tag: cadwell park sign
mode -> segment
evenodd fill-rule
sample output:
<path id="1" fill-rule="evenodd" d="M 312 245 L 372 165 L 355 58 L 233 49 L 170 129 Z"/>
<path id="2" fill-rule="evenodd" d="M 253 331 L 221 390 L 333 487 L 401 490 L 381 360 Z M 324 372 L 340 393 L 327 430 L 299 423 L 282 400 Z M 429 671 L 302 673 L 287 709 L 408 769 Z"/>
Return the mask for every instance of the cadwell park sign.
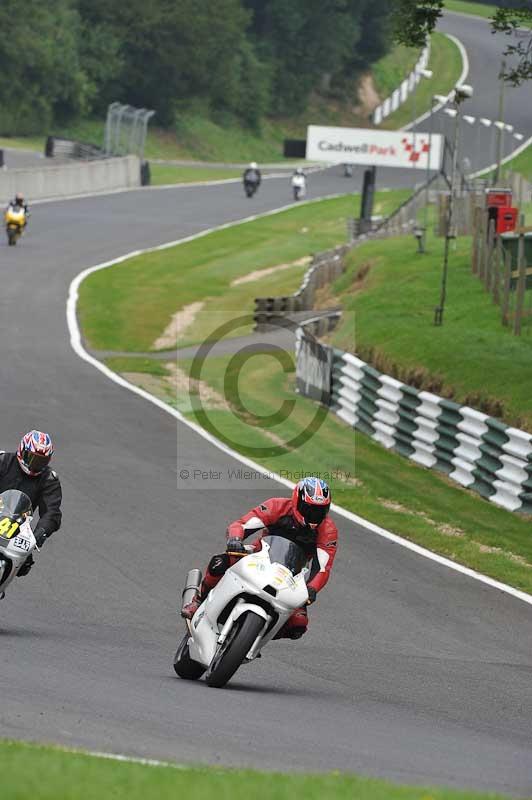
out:
<path id="1" fill-rule="evenodd" d="M 307 132 L 306 151 L 306 160 L 330 163 L 348 163 L 382 167 L 399 167 L 412 169 L 437 170 L 441 168 L 443 144 L 441 135 L 406 131 L 385 131 L 361 128 L 346 128 L 310 125 Z"/>

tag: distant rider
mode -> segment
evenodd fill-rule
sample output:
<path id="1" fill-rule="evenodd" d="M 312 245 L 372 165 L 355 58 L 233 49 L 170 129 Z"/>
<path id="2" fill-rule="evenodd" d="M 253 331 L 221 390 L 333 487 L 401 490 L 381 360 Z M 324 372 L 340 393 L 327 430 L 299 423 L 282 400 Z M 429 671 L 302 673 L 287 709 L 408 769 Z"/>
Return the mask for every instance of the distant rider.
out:
<path id="1" fill-rule="evenodd" d="M 18 192 L 15 196 L 15 199 L 9 202 L 8 208 L 12 208 L 15 210 L 24 209 L 25 219 L 24 225 L 26 226 L 29 215 L 29 208 L 26 202 L 22 193 Z"/>
<path id="2" fill-rule="evenodd" d="M 260 185 L 262 177 L 260 171 L 256 162 L 251 162 L 248 167 L 244 172 L 243 177 L 244 189 L 252 188 L 256 191 Z"/>
<path id="3" fill-rule="evenodd" d="M 60 527 L 62 517 L 61 508 L 62 496 L 61 485 L 56 472 L 48 467 L 54 451 L 52 441 L 48 434 L 33 429 L 22 437 L 17 452 L 0 451 L 0 492 L 12 489 L 22 491 L 30 498 L 33 508 L 39 510 L 39 520 L 34 532 L 38 548 Z M 30 554 L 18 572 L 19 577 L 27 574 L 35 562 Z"/>
<path id="4" fill-rule="evenodd" d="M 302 168 L 298 166 L 293 173 L 291 179 L 291 185 L 294 190 L 295 195 L 297 191 L 298 196 L 304 196 L 306 192 L 306 177 Z"/>
<path id="5" fill-rule="evenodd" d="M 326 482 L 316 477 L 305 477 L 296 485 L 290 498 L 271 498 L 251 510 L 239 519 L 228 526 L 226 552 L 212 557 L 209 563 L 199 592 L 194 599 L 183 608 L 182 616 L 190 620 L 208 594 L 216 585 L 229 567 L 236 562 L 240 554 L 246 554 L 243 540 L 249 536 L 260 532 L 260 537 L 267 535 L 279 535 L 296 543 L 304 550 L 311 562 L 310 577 L 307 584 L 310 604 L 314 602 L 317 594 L 327 583 L 337 549 L 338 531 L 333 521 L 328 517 L 331 501 L 330 489 Z M 275 638 L 285 638 L 298 639 L 306 632 L 308 624 L 307 607 L 301 607 L 293 613 Z M 255 544 L 255 551 L 261 547 L 259 538 Z"/>

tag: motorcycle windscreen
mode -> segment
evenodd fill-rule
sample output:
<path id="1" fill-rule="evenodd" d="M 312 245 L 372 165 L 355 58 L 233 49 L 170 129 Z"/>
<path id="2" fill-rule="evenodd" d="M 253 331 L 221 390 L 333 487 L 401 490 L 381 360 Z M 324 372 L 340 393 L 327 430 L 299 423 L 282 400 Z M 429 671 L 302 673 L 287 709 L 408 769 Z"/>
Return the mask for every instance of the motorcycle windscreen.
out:
<path id="1" fill-rule="evenodd" d="M 23 519 L 32 513 L 32 504 L 29 497 L 23 492 L 11 489 L 0 493 L 0 518 L 9 518 L 14 520 Z"/>
<path id="2" fill-rule="evenodd" d="M 302 548 L 292 541 L 280 536 L 266 536 L 261 540 L 268 543 L 270 547 L 269 553 L 270 561 L 282 564 L 290 570 L 294 576 L 299 574 L 306 565 L 308 561 L 308 557 L 304 552 Z"/>

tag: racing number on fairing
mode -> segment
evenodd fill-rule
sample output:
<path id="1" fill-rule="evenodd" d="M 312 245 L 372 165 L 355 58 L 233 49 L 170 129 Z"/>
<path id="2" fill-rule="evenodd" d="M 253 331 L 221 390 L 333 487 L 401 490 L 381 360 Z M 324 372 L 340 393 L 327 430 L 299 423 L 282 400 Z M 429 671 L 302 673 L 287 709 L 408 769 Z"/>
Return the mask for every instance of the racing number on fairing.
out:
<path id="1" fill-rule="evenodd" d="M 7 517 L 3 517 L 0 521 L 0 538 L 11 539 L 17 532 L 19 528 L 18 522 L 13 521 Z"/>

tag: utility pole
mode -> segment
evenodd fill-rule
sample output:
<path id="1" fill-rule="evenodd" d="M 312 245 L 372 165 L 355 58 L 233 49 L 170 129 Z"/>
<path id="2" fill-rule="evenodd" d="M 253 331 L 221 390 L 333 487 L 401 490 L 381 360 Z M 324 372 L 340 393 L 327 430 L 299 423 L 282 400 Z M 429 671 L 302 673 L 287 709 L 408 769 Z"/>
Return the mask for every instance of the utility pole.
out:
<path id="1" fill-rule="evenodd" d="M 506 63 L 505 59 L 503 58 L 501 63 L 501 67 L 499 75 L 500 86 L 499 97 L 498 120 L 502 123 L 504 123 L 504 89 L 505 83 L 504 78 L 504 74 Z M 502 151 L 504 124 L 498 126 L 497 151 L 497 164 L 494 176 L 494 186 L 498 183 L 500 176 L 500 172 L 502 157 Z"/>

